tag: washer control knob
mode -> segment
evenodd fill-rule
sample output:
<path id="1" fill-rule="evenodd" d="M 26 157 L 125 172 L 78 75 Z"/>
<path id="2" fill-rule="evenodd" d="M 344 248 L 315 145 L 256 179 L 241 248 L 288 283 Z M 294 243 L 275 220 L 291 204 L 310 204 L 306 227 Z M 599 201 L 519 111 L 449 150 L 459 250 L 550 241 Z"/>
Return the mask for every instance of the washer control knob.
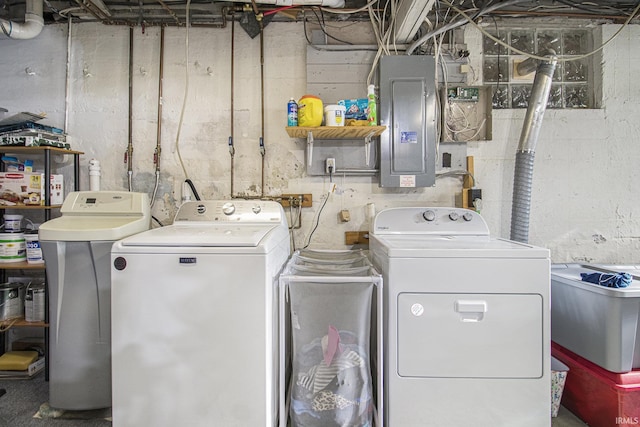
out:
<path id="1" fill-rule="evenodd" d="M 430 222 L 435 220 L 436 216 L 434 211 L 430 210 L 424 211 L 422 215 L 425 220 Z"/>
<path id="2" fill-rule="evenodd" d="M 463 217 L 464 221 L 471 221 L 473 218 L 473 214 L 471 212 L 467 212 L 463 214 Z"/>
<path id="3" fill-rule="evenodd" d="M 456 212 L 451 212 L 449 215 L 450 220 L 455 221 L 457 221 L 459 218 L 459 214 Z"/>
<path id="4" fill-rule="evenodd" d="M 196 208 L 197 213 L 201 215 L 205 213 L 206 211 L 207 210 L 205 205 L 201 204 L 198 204 Z"/>
<path id="5" fill-rule="evenodd" d="M 228 202 L 228 203 L 223 204 L 222 208 L 222 212 L 226 215 L 230 215 L 234 213 L 236 208 L 235 209 L 235 205 L 232 203 Z"/>
<path id="6" fill-rule="evenodd" d="M 255 214 L 259 214 L 261 211 L 261 206 L 259 205 L 254 205 L 252 208 L 253 213 Z"/>

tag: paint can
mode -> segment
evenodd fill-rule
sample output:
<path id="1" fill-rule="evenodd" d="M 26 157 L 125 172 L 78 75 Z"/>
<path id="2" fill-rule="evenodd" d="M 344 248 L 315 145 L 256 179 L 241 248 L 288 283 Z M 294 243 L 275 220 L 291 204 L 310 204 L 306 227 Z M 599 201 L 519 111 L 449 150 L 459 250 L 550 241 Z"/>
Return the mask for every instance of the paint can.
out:
<path id="1" fill-rule="evenodd" d="M 45 320 L 45 283 L 31 283 L 26 287 L 24 301 L 25 321 L 30 322 L 40 322 Z"/>
<path id="2" fill-rule="evenodd" d="M 0 263 L 21 262 L 26 261 L 26 246 L 24 233 L 0 233 Z"/>
<path id="3" fill-rule="evenodd" d="M 325 121 L 325 126 L 345 126 L 345 121 L 346 107 L 341 105 L 328 105 L 324 107 Z"/>
<path id="4" fill-rule="evenodd" d="M 23 317 L 24 312 L 24 292 L 25 286 L 21 283 L 5 283 L 0 285 L 0 321 Z"/>
<path id="5" fill-rule="evenodd" d="M 5 232 L 10 232 L 14 233 L 16 232 L 20 232 L 22 228 L 22 223 L 23 215 L 15 214 L 4 214 L 3 216 L 4 222 L 4 226 Z"/>
<path id="6" fill-rule="evenodd" d="M 44 263 L 42 252 L 39 240 L 38 231 L 36 230 L 25 232 L 26 257 L 27 263 L 32 264 L 40 264 Z"/>

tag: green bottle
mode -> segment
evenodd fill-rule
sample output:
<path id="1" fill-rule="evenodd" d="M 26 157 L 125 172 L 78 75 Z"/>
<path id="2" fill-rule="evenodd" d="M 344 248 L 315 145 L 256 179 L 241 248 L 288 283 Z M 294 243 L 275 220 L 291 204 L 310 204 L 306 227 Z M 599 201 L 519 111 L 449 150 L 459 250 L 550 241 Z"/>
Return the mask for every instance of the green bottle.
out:
<path id="1" fill-rule="evenodd" d="M 367 118 L 369 126 L 377 126 L 377 114 L 375 94 L 375 85 L 368 85 L 368 105 Z"/>

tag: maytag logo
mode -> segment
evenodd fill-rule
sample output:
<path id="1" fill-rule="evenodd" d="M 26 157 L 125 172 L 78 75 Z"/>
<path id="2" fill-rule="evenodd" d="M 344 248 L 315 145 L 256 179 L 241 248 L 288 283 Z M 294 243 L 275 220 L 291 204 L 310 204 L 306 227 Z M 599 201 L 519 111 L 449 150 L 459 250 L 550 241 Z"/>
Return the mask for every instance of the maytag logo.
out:
<path id="1" fill-rule="evenodd" d="M 197 260 L 197 258 L 195 257 L 180 257 L 179 259 L 179 263 L 182 264 L 196 264 Z"/>

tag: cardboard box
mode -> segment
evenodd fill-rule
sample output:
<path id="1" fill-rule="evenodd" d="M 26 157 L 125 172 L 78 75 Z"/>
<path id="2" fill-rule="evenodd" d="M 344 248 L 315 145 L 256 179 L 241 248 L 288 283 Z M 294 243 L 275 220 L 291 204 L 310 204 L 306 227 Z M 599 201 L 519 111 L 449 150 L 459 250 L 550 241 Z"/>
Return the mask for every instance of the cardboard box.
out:
<path id="1" fill-rule="evenodd" d="M 0 205 L 7 206 L 45 205 L 44 196 L 44 174 L 40 173 L 12 172 L 0 172 Z M 50 205 L 58 205 L 63 203 L 64 195 L 64 189 L 63 176 L 51 174 L 50 179 L 51 183 L 50 196 Z"/>

